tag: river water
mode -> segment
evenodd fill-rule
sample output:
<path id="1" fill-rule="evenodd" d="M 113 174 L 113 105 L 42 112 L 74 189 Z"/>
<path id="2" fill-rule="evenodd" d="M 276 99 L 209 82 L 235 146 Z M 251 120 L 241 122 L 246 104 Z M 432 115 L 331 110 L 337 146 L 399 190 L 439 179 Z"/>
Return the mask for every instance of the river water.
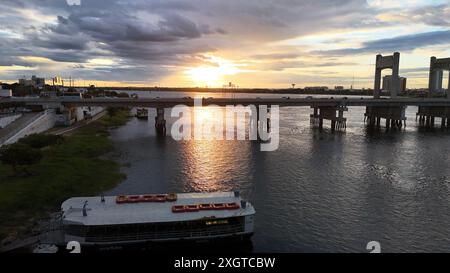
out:
<path id="1" fill-rule="evenodd" d="M 345 115 L 348 119 L 346 132 L 331 133 L 327 121 L 323 132 L 310 128 L 309 116 L 311 109 L 304 107 L 280 107 L 280 142 L 278 150 L 270 152 L 260 152 L 260 143 L 256 141 L 223 140 L 175 141 L 169 136 L 162 139 L 156 137 L 154 125 L 155 110 L 151 109 L 148 121 L 133 118 L 124 126 L 110 132 L 116 148 L 115 156 L 124 166 L 122 171 L 128 176 L 125 181 L 106 194 L 136 194 L 149 193 L 221 191 L 239 189 L 244 197 L 249 199 L 256 208 L 255 234 L 253 238 L 253 250 L 257 252 L 367 252 L 366 246 L 369 241 L 379 241 L 382 252 L 408 252 L 437 251 L 450 252 L 450 132 L 437 129 L 432 132 L 421 131 L 415 121 L 416 107 L 407 108 L 407 128 L 399 131 L 373 133 L 366 130 L 363 119 L 365 108 L 352 106 Z M 209 97 L 232 96 L 229 94 L 192 94 L 173 92 L 138 92 L 141 97 Z M 279 97 L 283 95 L 262 94 L 236 94 L 235 97 Z M 170 110 L 166 109 L 166 114 L 168 133 L 175 118 L 170 118 Z M 299 95 L 284 95 L 292 97 Z"/>

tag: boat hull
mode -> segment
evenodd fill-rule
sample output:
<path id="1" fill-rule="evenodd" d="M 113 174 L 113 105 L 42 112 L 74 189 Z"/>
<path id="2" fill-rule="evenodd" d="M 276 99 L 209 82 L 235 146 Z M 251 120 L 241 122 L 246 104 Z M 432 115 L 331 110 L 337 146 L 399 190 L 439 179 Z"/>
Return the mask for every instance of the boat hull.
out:
<path id="1" fill-rule="evenodd" d="M 89 252 L 106 252 L 125 251 L 130 252 L 139 251 L 137 252 L 145 251 L 154 252 L 152 251 L 163 252 L 185 251 L 191 249 L 196 252 L 251 252 L 253 248 L 251 237 L 253 236 L 253 232 L 249 233 L 235 234 L 217 236 L 213 237 L 184 238 L 157 240 L 123 241 L 123 242 L 80 243 L 82 253 Z M 67 252 L 65 249 L 66 245 L 61 244 L 57 246 L 61 252 Z"/>

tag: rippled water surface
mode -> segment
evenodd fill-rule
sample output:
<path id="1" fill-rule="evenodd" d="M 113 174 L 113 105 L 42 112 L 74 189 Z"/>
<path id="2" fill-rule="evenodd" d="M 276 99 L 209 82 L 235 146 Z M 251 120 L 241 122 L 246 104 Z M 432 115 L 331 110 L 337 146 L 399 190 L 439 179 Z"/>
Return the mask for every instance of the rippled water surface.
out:
<path id="1" fill-rule="evenodd" d="M 151 110 L 149 120 L 145 121 L 133 118 L 124 126 L 112 131 L 112 138 L 117 149 L 115 155 L 124 166 L 123 172 L 127 174 L 127 179 L 108 194 L 130 194 L 227 190 L 240 189 L 245 197 L 253 203 L 257 211 L 253 245 L 256 252 L 344 252 L 351 251 L 364 252 L 368 241 L 376 240 L 381 243 L 382 251 L 450 251 L 450 133 L 437 129 L 433 132 L 424 132 L 417 128 L 415 120 L 416 107 L 407 108 L 408 122 L 405 130 L 394 132 L 369 133 L 364 126 L 363 118 L 365 108 L 353 106 L 345 115 L 348 119 L 346 132 L 331 133 L 327 128 L 321 132 L 310 128 L 309 120 L 310 108 L 290 107 L 280 109 L 280 148 L 273 152 L 260 152 L 260 143 L 253 141 L 175 141 L 169 136 L 159 140 L 155 134 L 154 123 L 155 109 Z M 151 92 L 140 96 L 181 97 L 193 94 Z M 168 132 L 174 120 L 167 109 Z M 198 94 L 205 97 L 230 96 L 227 94 Z M 257 96 L 249 94 L 240 94 L 235 96 Z"/>

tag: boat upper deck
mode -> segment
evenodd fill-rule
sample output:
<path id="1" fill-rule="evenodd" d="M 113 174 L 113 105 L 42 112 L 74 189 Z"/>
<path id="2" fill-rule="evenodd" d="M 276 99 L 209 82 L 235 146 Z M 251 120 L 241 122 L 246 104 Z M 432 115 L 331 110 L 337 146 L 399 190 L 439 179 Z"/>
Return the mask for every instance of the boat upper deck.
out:
<path id="1" fill-rule="evenodd" d="M 240 206 L 239 209 L 231 210 L 202 210 L 194 212 L 190 212 L 176 213 L 172 212 L 172 207 L 180 205 L 190 205 L 210 203 L 237 203 L 240 205 L 242 199 L 233 192 L 217 192 L 213 193 L 185 193 L 177 194 L 177 200 L 173 202 L 148 202 L 128 203 L 120 204 L 116 203 L 116 196 L 104 196 L 104 202 L 101 201 L 101 197 L 76 197 L 66 200 L 62 205 L 62 210 L 64 214 L 64 224 L 93 225 L 107 225 L 128 224 L 170 222 L 199 220 L 203 218 L 225 218 L 250 215 L 255 213 L 253 206 L 247 201 L 245 208 Z M 83 216 L 83 205 L 87 200 L 86 212 L 87 216 Z"/>

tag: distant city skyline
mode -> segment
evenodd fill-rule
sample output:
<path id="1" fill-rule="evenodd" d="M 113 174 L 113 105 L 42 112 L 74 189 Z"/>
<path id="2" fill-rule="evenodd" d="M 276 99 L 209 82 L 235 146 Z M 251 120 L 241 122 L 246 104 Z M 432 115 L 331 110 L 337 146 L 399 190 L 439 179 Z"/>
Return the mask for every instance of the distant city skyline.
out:
<path id="1" fill-rule="evenodd" d="M 19 78 L 35 75 L 49 79 L 56 76 L 74 79 L 74 85 L 122 86 L 221 87 L 231 82 L 243 88 L 283 88 L 313 86 L 373 88 L 375 55 L 379 53 L 389 55 L 396 51 L 400 52 L 400 76 L 407 78 L 407 88 L 426 88 L 428 84 L 428 72 L 431 55 L 440 58 L 450 57 L 450 2 L 437 0 L 411 1 L 360 0 L 270 1 L 199 0 L 187 1 L 156 0 L 146 1 L 140 0 L 130 1 L 108 0 L 73 1 L 53 0 L 35 1 L 4 0 L 0 5 L 0 82 L 17 82 Z M 448 75 L 446 71 L 443 85 L 447 87 Z"/>

